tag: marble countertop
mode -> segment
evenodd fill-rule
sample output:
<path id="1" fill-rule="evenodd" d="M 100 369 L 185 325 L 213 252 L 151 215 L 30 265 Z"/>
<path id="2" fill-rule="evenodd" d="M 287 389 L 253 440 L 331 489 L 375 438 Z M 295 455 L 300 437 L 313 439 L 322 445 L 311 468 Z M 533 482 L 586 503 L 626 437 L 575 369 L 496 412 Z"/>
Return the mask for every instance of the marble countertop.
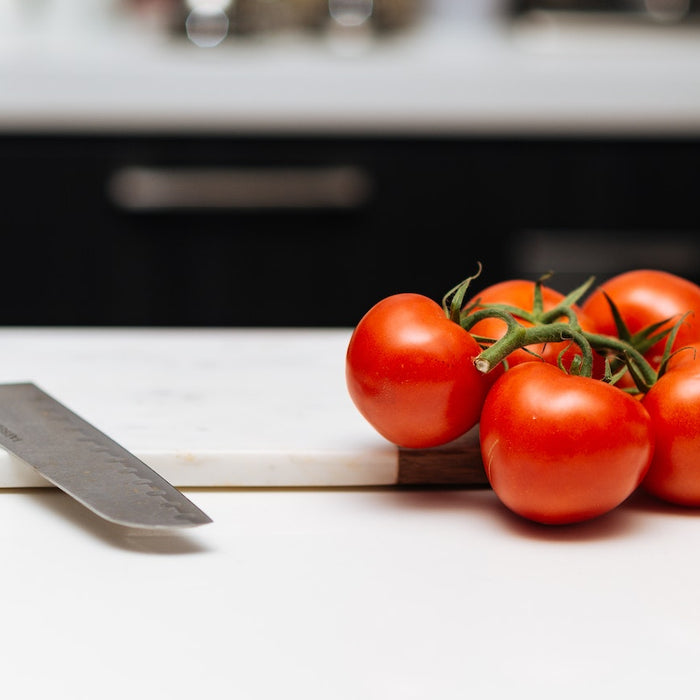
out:
<path id="1" fill-rule="evenodd" d="M 384 700 L 391 698 L 462 700 L 466 697 L 571 698 L 575 700 L 632 695 L 683 696 L 699 682 L 700 610 L 696 604 L 700 521 L 694 512 L 660 505 L 638 494 L 607 516 L 576 526 L 553 528 L 535 525 L 509 514 L 489 489 L 400 488 L 350 485 L 339 488 L 185 488 L 187 494 L 214 522 L 183 533 L 143 531 L 107 523 L 55 488 L 0 488 L 0 547 L 4 568 L 0 589 L 5 601 L 0 649 L 3 687 L 8 697 L 81 700 L 147 697 L 265 700 Z M 0 328 L 0 382 L 32 380 L 137 452 L 150 453 L 175 475 L 217 474 L 225 461 L 236 472 L 239 450 L 247 451 L 247 466 L 267 469 L 281 453 L 314 454 L 311 471 L 337 473 L 335 459 L 353 456 L 355 469 L 381 470 L 395 458 L 355 413 L 344 392 L 344 350 L 350 331 Z M 290 474 L 287 459 L 275 463 Z"/>
<path id="2" fill-rule="evenodd" d="M 234 40 L 212 49 L 199 49 L 184 40 L 118 26 L 94 25 L 83 30 L 68 17 L 59 28 L 0 27 L 0 131 L 128 131 L 253 133 L 338 132 L 480 134 L 635 133 L 700 134 L 700 44 L 697 27 L 637 26 L 493 22 L 476 25 L 443 21 L 426 22 L 390 38 L 356 44 L 290 35 Z"/>

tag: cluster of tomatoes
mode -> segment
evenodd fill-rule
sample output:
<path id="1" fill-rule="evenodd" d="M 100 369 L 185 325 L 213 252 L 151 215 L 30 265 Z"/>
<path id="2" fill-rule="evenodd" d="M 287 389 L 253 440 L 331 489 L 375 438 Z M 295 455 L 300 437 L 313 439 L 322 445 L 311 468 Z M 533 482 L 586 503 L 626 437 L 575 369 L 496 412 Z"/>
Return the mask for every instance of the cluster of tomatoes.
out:
<path id="1" fill-rule="evenodd" d="M 604 514 L 624 502 L 638 487 L 669 503 L 700 507 L 700 352 L 700 285 L 660 270 L 631 270 L 593 287 L 592 280 L 566 296 L 547 285 L 549 281 L 506 280 L 473 293 L 474 276 L 450 292 L 440 304 L 420 294 L 397 294 L 383 299 L 367 312 L 352 333 L 345 362 L 348 391 L 358 410 L 383 437 L 403 448 L 430 448 L 453 441 L 478 424 L 482 462 L 492 490 L 509 509 L 533 521 L 550 524 L 580 522 Z"/>

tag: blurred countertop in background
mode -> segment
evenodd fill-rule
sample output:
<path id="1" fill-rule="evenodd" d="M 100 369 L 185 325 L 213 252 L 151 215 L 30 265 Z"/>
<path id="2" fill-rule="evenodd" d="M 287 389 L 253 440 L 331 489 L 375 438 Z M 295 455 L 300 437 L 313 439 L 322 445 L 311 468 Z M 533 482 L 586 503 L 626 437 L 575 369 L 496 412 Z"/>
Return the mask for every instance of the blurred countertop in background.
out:
<path id="1" fill-rule="evenodd" d="M 2 0 L 0 23 L 0 131 L 211 130 L 230 132 L 313 132 L 538 133 L 635 133 L 700 134 L 700 25 L 693 22 L 643 22 L 543 11 L 512 15 L 497 11 L 498 3 L 482 4 L 481 11 L 449 10 L 447 0 L 421 11 L 401 28 L 379 32 L 367 22 L 338 22 L 329 15 L 326 24 L 310 30 L 231 32 L 221 42 L 201 40 L 182 31 L 150 10 L 111 3 L 69 1 L 17 2 Z"/>

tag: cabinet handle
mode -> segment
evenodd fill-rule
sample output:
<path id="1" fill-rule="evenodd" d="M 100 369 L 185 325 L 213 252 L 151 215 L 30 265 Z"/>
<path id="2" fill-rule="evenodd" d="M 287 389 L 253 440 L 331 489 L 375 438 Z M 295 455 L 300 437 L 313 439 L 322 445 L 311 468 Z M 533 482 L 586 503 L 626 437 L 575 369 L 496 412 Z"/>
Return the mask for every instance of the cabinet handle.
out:
<path id="1" fill-rule="evenodd" d="M 312 168 L 170 168 L 127 167 L 117 170 L 108 181 L 107 190 L 111 201 L 120 208 L 129 211 L 207 210 L 334 209 L 353 209 L 365 204 L 372 188 L 370 178 L 364 170 L 353 166 Z"/>

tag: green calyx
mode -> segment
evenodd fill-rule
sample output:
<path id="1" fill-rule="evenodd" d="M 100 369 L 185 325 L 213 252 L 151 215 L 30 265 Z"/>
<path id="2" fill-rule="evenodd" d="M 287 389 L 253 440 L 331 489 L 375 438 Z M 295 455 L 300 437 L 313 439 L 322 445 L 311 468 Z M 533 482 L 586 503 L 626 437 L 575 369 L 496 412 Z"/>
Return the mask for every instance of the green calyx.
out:
<path id="1" fill-rule="evenodd" d="M 482 265 L 478 262 L 478 271 L 472 276 L 468 277 L 445 294 L 442 300 L 442 307 L 449 319 L 456 323 L 461 324 L 461 319 L 463 311 L 462 307 L 471 282 L 478 278 L 482 270 Z"/>
<path id="2" fill-rule="evenodd" d="M 443 299 L 443 308 L 448 318 L 469 332 L 479 321 L 489 318 L 498 318 L 508 325 L 505 334 L 499 339 L 474 336 L 483 349 L 474 362 L 480 372 L 487 373 L 506 360 L 513 351 L 522 348 L 531 351 L 528 347 L 568 341 L 577 345 L 580 350 L 568 368 L 562 366 L 562 358 L 566 349 L 559 355 L 559 364 L 563 371 L 592 378 L 595 352 L 605 357 L 605 375 L 602 380 L 614 384 L 629 371 L 638 392 L 646 392 L 656 381 L 665 368 L 680 321 L 670 331 L 662 329 L 669 321 L 662 322 L 633 335 L 628 330 L 613 303 L 608 299 L 617 327 L 618 337 L 590 333 L 581 328 L 574 306 L 590 288 L 594 281 L 592 277 L 568 294 L 552 309 L 544 310 L 542 287 L 550 275 L 545 275 L 535 282 L 533 309 L 522 309 L 505 304 L 481 304 L 479 299 L 465 308 L 464 301 L 470 285 L 482 271 L 480 264 L 478 272 L 465 280 L 448 292 Z M 645 359 L 644 354 L 652 345 L 668 335 L 664 359 L 658 373 Z"/>

